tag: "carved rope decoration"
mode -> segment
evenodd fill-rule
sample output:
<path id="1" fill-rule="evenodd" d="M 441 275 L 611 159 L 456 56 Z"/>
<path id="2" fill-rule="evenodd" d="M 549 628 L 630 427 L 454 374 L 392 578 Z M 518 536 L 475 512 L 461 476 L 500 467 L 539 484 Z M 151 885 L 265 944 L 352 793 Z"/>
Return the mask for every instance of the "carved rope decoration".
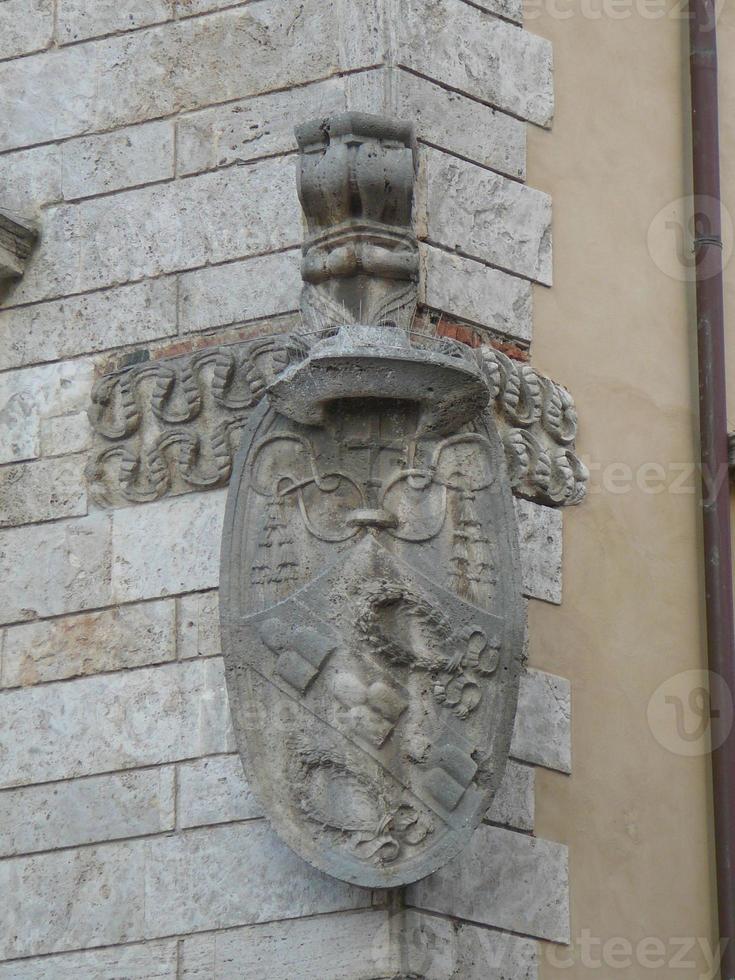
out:
<path id="1" fill-rule="evenodd" d="M 227 485 L 242 431 L 265 388 L 292 359 L 303 355 L 300 338 L 281 335 L 228 346 L 214 347 L 178 357 L 136 365 L 97 380 L 89 412 L 96 439 L 86 473 L 93 498 L 102 507 L 117 507 L 159 499 L 165 496 Z M 575 452 L 577 415 L 571 394 L 527 365 L 513 360 L 491 347 L 476 351 L 491 387 L 494 408 L 506 454 L 512 488 L 516 495 L 551 506 L 574 505 L 584 497 L 589 472 Z"/>
<path id="2" fill-rule="evenodd" d="M 512 489 L 516 495 L 552 506 L 575 505 L 584 498 L 589 477 L 588 469 L 574 451 L 578 420 L 573 399 L 568 391 L 538 373 L 529 365 L 512 360 L 502 353 L 491 348 L 480 348 L 479 355 L 482 359 L 486 376 L 490 382 L 500 435 L 504 445 Z"/>

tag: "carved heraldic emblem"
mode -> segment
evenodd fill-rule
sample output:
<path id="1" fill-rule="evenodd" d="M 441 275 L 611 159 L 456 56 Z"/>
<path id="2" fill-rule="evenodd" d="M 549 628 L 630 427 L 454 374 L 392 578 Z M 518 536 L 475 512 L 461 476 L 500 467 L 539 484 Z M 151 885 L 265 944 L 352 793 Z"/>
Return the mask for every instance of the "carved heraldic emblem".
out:
<path id="1" fill-rule="evenodd" d="M 396 887 L 430 874 L 458 853 L 487 811 L 504 773 L 515 715 L 524 630 L 517 526 L 505 449 L 489 406 L 502 381 L 495 361 L 456 342 L 411 333 L 418 272 L 418 250 L 410 225 L 414 164 L 410 127 L 377 117 L 347 114 L 305 126 L 297 132 L 301 150 L 300 195 L 309 228 L 303 251 L 303 332 L 290 339 L 288 362 L 272 375 L 245 428 L 233 468 L 223 542 L 221 593 L 223 644 L 234 724 L 246 771 L 278 834 L 310 863 L 333 876 L 367 887 Z"/>

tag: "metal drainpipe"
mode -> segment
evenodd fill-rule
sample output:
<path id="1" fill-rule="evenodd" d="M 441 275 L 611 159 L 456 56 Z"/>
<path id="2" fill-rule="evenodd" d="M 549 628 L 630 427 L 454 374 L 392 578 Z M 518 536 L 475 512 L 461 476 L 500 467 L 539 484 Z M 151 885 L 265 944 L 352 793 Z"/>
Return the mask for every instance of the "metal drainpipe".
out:
<path id="1" fill-rule="evenodd" d="M 706 625 L 710 671 L 720 676 L 735 697 L 735 628 L 734 624 L 727 430 L 719 156 L 716 15 L 713 0 L 689 0 L 690 20 L 690 61 L 693 143 L 693 186 L 695 198 L 695 241 L 700 440 L 702 474 Z M 735 980 L 735 883 L 733 879 L 733 853 L 735 846 L 735 730 L 725 731 L 726 712 L 713 712 L 712 725 L 712 760 L 715 839 L 720 942 L 725 948 L 721 965 L 721 980 Z"/>

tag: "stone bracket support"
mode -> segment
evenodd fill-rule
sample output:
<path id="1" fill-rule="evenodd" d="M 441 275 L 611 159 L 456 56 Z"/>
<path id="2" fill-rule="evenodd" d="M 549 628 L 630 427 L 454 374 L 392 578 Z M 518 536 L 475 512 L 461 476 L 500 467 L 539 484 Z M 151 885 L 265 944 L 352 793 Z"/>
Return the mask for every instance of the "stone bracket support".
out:
<path id="1" fill-rule="evenodd" d="M 16 279 L 22 277 L 26 264 L 38 237 L 36 230 L 20 223 L 0 211 L 0 288 Z"/>

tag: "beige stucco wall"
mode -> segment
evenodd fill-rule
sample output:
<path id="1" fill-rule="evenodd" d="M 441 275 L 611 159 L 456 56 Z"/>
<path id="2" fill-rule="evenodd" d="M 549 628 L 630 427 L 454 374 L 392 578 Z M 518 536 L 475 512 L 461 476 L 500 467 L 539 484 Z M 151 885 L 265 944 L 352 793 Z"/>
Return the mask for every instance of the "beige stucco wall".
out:
<path id="1" fill-rule="evenodd" d="M 544 958 L 541 976 L 710 977 L 701 945 L 686 953 L 679 938 L 701 939 L 709 947 L 715 934 L 709 827 L 709 760 L 701 755 L 689 758 L 668 750 L 658 743 L 647 722 L 648 700 L 662 682 L 682 671 L 703 667 L 699 513 L 695 495 L 671 491 L 681 464 L 696 459 L 696 401 L 691 344 L 690 287 L 660 270 L 675 244 L 664 223 L 649 242 L 649 227 L 659 211 L 689 191 L 687 25 L 679 16 L 645 19 L 632 1 L 626 18 L 584 16 L 578 2 L 556 6 L 574 13 L 563 20 L 534 6 L 529 28 L 554 41 L 557 109 L 553 131 L 529 130 L 529 182 L 554 196 L 554 289 L 536 288 L 535 365 L 572 389 L 582 419 L 580 449 L 594 465 L 591 494 L 583 506 L 565 516 L 564 605 L 531 604 L 532 664 L 573 679 L 573 776 L 540 773 L 538 786 L 539 834 L 570 843 L 573 951 L 557 948 Z M 734 205 L 735 125 L 727 116 L 728 74 L 735 79 L 735 66 L 724 58 L 725 183 Z M 661 463 L 668 473 L 664 492 L 644 492 L 635 476 L 646 463 Z M 734 50 L 735 12 L 731 8 L 722 22 L 721 47 Z M 636 946 L 649 936 L 665 943 L 666 954 Z M 603 942 L 620 939 L 615 946 L 580 945 L 585 930 Z M 735 272 L 730 271 L 729 309 L 735 309 Z M 615 462 L 630 466 L 634 479 L 610 468 Z"/>

